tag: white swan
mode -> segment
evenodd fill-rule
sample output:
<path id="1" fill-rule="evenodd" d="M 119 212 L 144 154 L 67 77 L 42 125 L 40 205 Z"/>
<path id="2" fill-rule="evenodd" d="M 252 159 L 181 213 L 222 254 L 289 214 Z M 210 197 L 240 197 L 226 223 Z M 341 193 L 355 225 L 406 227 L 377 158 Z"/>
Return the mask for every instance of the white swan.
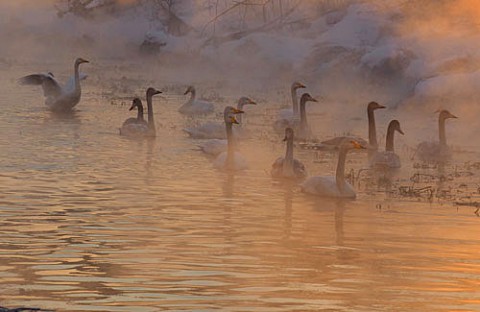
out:
<path id="1" fill-rule="evenodd" d="M 355 189 L 346 181 L 344 176 L 346 155 L 349 150 L 356 149 L 364 149 L 365 147 L 355 141 L 346 139 L 341 145 L 340 143 L 339 153 L 335 177 L 331 176 L 314 176 L 309 178 L 300 185 L 303 192 L 323 197 L 346 198 L 350 198 L 352 199 L 356 197 Z"/>
<path id="2" fill-rule="evenodd" d="M 208 122 L 198 126 L 184 129 L 185 132 L 188 133 L 191 138 L 198 139 L 226 139 L 227 137 L 225 132 L 225 128 L 224 123 L 212 122 Z M 241 97 L 237 104 L 237 109 L 243 111 L 244 106 L 250 104 L 254 105 L 257 103 L 247 97 Z M 237 138 L 242 137 L 242 132 L 235 129 L 234 132 L 234 136 Z M 240 125 L 241 119 L 239 121 L 237 118 L 237 121 Z"/>
<path id="3" fill-rule="evenodd" d="M 145 122 L 143 115 L 143 106 L 139 98 L 134 98 L 132 106 L 130 109 L 131 110 L 137 107 L 138 111 L 137 118 L 130 118 L 125 121 L 122 126 L 120 130 L 120 134 L 123 135 L 137 137 L 156 137 L 156 131 L 153 113 L 152 99 L 154 95 L 162 93 L 162 92 L 151 87 L 146 90 L 147 109 L 148 121 L 149 122 Z"/>
<path id="4" fill-rule="evenodd" d="M 439 142 L 423 142 L 418 145 L 416 153 L 421 161 L 429 163 L 443 163 L 449 161 L 451 158 L 451 151 L 447 144 L 446 138 L 445 123 L 446 119 L 453 118 L 458 118 L 447 110 L 441 110 L 439 116 L 438 122 L 439 128 Z"/>
<path id="5" fill-rule="evenodd" d="M 137 117 L 135 118 L 132 117 L 125 120 L 120 129 L 120 135 L 131 136 L 140 136 L 145 134 L 148 130 L 148 123 L 144 119 L 144 115 L 143 104 L 139 98 L 135 98 L 132 103 L 132 105 L 129 110 L 133 110 L 133 109 L 137 108 L 138 112 L 137 113 Z"/>
<path id="6" fill-rule="evenodd" d="M 300 123 L 295 125 L 296 133 L 297 133 L 296 137 L 297 139 L 302 141 L 306 141 L 314 139 L 314 137 L 310 127 L 309 126 L 307 122 L 306 105 L 308 101 L 314 102 L 318 102 L 316 99 L 312 98 L 310 94 L 309 93 L 305 93 L 301 96 L 300 103 Z"/>
<path id="7" fill-rule="evenodd" d="M 401 167 L 401 162 L 399 156 L 395 153 L 394 148 L 394 135 L 395 131 L 396 131 L 403 135 L 405 133 L 400 129 L 400 124 L 398 120 L 392 120 L 389 124 L 387 131 L 386 144 L 386 150 L 383 152 L 376 152 L 372 157 L 370 161 L 370 166 L 375 169 L 396 169 Z"/>
<path id="8" fill-rule="evenodd" d="M 376 125 L 375 120 L 374 111 L 378 109 L 384 109 L 384 106 L 372 101 L 368 104 L 367 108 L 368 128 L 368 135 L 369 137 L 368 142 L 364 139 L 360 137 L 354 136 L 342 136 L 320 142 L 327 149 L 331 148 L 335 149 L 339 148 L 342 143 L 346 140 L 351 140 L 355 141 L 364 146 L 368 147 L 370 156 L 377 150 L 378 150 L 378 146 L 376 132 Z"/>
<path id="9" fill-rule="evenodd" d="M 272 165 L 271 173 L 272 177 L 277 178 L 287 178 L 302 179 L 306 177 L 307 173 L 304 164 L 298 160 L 293 157 L 294 139 L 294 130 L 291 128 L 285 128 L 285 137 L 283 141 L 286 141 L 287 146 L 286 149 L 286 153 L 285 157 L 279 157 Z"/>
<path id="10" fill-rule="evenodd" d="M 273 125 L 276 132 L 283 133 L 284 129 L 288 127 L 294 127 L 295 123 L 298 122 L 299 114 L 299 107 L 297 95 L 297 90 L 301 88 L 305 88 L 307 87 L 303 84 L 297 81 L 292 83 L 291 88 L 292 108 L 285 109 L 281 109 L 277 114 L 277 118 Z"/>
<path id="11" fill-rule="evenodd" d="M 227 151 L 222 153 L 218 155 L 213 164 L 215 168 L 227 171 L 232 171 L 243 170 L 248 168 L 248 164 L 244 158 L 240 153 L 235 151 L 234 141 L 232 127 L 233 124 L 238 124 L 238 122 L 235 118 L 235 114 L 239 114 L 244 112 L 242 111 L 230 106 L 227 106 L 224 111 L 224 118 L 227 136 Z"/>
<path id="12" fill-rule="evenodd" d="M 41 85 L 43 89 L 46 98 L 45 103 L 49 110 L 59 112 L 66 112 L 70 110 L 79 103 L 81 96 L 80 80 L 85 79 L 87 75 L 81 75 L 79 72 L 79 66 L 83 63 L 88 63 L 88 61 L 81 58 L 76 58 L 74 65 L 74 75 L 63 87 L 57 82 L 52 73 L 42 74 L 34 74 L 23 77 L 20 79 L 20 83 L 26 85 Z"/>
<path id="13" fill-rule="evenodd" d="M 180 113 L 191 117 L 213 113 L 214 109 L 214 105 L 209 102 L 196 99 L 196 91 L 193 86 L 189 86 L 185 92 L 184 95 L 191 93 L 190 99 L 183 105 L 178 109 Z"/>

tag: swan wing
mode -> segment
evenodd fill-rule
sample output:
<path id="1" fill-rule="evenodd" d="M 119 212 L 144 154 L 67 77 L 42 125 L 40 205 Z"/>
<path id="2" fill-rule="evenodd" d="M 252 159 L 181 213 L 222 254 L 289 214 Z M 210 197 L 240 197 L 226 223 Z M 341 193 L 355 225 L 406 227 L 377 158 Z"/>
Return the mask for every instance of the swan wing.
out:
<path id="1" fill-rule="evenodd" d="M 43 89 L 44 95 L 46 97 L 59 97 L 62 93 L 62 88 L 50 72 L 46 74 L 34 74 L 25 76 L 20 78 L 19 82 L 23 85 L 41 85 Z"/>

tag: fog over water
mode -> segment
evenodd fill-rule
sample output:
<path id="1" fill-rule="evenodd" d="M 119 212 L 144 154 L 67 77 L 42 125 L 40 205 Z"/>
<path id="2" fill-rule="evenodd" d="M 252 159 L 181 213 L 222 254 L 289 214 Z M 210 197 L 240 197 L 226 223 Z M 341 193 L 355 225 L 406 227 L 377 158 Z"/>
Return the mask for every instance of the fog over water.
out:
<path id="1" fill-rule="evenodd" d="M 480 105 L 477 94 L 480 86 L 479 24 L 480 6 L 475 0 L 434 1 L 274 0 L 262 5 L 254 1 L 162 0 L 91 1 L 85 8 L 68 11 L 67 1 L 0 1 L 0 300 L 0 306 L 12 308 L 25 306 L 64 311 L 476 311 L 480 310 L 479 287 L 480 273 L 479 242 L 480 172 Z M 290 84 L 299 80 L 318 102 L 307 103 L 308 122 L 316 139 L 322 140 L 349 133 L 368 138 L 366 106 L 372 100 L 388 107 L 375 113 L 380 150 L 384 150 L 388 122 L 398 118 L 405 135 L 395 135 L 395 149 L 403 164 L 389 184 L 369 171 L 367 153 L 354 151 L 347 155 L 346 172 L 358 195 L 355 201 L 339 201 L 302 194 L 299 184 L 272 180 L 269 169 L 277 157 L 285 155 L 285 144 L 272 126 L 280 109 L 291 106 Z M 234 174 L 218 171 L 200 150 L 201 140 L 190 139 L 183 129 L 208 122 L 223 122 L 223 108 L 235 104 L 242 95 L 258 102 L 245 108 L 243 123 L 251 137 L 239 142 L 239 149 L 248 161 L 249 169 Z M 61 83 L 71 77 L 77 56 L 91 61 L 80 68 L 89 77 L 81 82 L 82 98 L 72 114 L 60 115 L 47 111 L 40 86 L 21 86 L 17 79 L 28 74 L 52 72 Z M 146 87 L 154 87 L 164 92 L 153 99 L 157 138 L 133 141 L 118 134 L 123 121 L 137 113 L 128 110 L 134 97 L 144 100 Z M 446 139 L 453 152 L 452 161 L 442 167 L 420 163 L 415 147 L 423 140 L 438 140 L 438 110 L 447 109 L 459 118 L 446 121 Z M 337 153 L 306 150 L 295 144 L 294 155 L 304 163 L 309 175 L 335 175 Z M 184 93 L 188 85 L 195 85 L 200 98 L 213 102 L 215 114 L 191 118 L 180 115 L 177 109 L 189 99 Z"/>

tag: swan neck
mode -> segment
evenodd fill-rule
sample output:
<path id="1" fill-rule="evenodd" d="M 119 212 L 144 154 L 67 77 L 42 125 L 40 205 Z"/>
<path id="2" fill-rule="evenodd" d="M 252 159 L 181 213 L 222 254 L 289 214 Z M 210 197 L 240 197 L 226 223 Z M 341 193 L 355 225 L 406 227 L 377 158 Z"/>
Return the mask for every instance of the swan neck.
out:
<path id="1" fill-rule="evenodd" d="M 299 108 L 297 96 L 296 89 L 292 87 L 291 89 L 291 93 L 293 108 L 293 112 L 294 116 L 297 116 L 298 114 Z"/>
<path id="2" fill-rule="evenodd" d="M 306 108 L 306 100 L 304 100 L 302 99 L 300 103 L 300 128 L 302 128 L 302 129 L 307 127 L 307 123 Z"/>
<path id="3" fill-rule="evenodd" d="M 155 132 L 156 132 L 153 113 L 152 99 L 152 95 L 147 95 L 147 105 L 148 123 L 148 128 L 151 135 L 155 136 Z"/>
<path id="4" fill-rule="evenodd" d="M 287 140 L 286 149 L 285 159 L 285 163 L 292 165 L 293 163 L 293 150 L 294 148 L 293 137 Z"/>
<path id="5" fill-rule="evenodd" d="M 340 149 L 338 159 L 336 171 L 336 183 L 338 190 L 342 193 L 344 192 L 345 180 L 345 169 L 346 155 L 348 150 L 344 147 Z"/>
<path id="6" fill-rule="evenodd" d="M 226 163 L 227 169 L 233 169 L 234 149 L 234 141 L 233 134 L 232 123 L 226 123 L 227 144 L 227 154 Z"/>
<path id="7" fill-rule="evenodd" d="M 79 63 L 75 63 L 74 68 L 74 77 L 75 89 L 76 91 L 80 90 L 80 85 L 79 68 L 80 64 Z"/>
<path id="8" fill-rule="evenodd" d="M 443 118 L 439 118 L 439 139 L 440 145 L 446 146 L 447 145 L 446 136 L 445 123 L 445 119 Z"/>
<path id="9" fill-rule="evenodd" d="M 242 123 L 242 115 L 244 114 L 237 114 L 235 118 L 236 118 L 236 119 L 240 126 Z M 237 104 L 237 109 L 242 110 L 243 112 L 243 108 L 244 104 L 240 103 Z"/>
<path id="10" fill-rule="evenodd" d="M 137 107 L 138 109 L 137 116 L 137 120 L 142 121 L 144 120 L 144 113 L 143 106 L 139 106 Z"/>
<path id="11" fill-rule="evenodd" d="M 190 101 L 194 102 L 193 101 L 195 100 L 196 96 L 196 90 L 194 89 L 190 91 L 191 94 Z"/>
<path id="12" fill-rule="evenodd" d="M 395 130 L 393 127 L 389 127 L 387 131 L 386 144 L 386 151 L 393 152 L 394 152 L 394 136 Z"/>
<path id="13" fill-rule="evenodd" d="M 374 111 L 373 109 L 369 109 L 367 110 L 368 120 L 368 127 L 369 143 L 372 147 L 377 148 L 378 146 L 376 132 L 376 127 L 375 122 Z"/>

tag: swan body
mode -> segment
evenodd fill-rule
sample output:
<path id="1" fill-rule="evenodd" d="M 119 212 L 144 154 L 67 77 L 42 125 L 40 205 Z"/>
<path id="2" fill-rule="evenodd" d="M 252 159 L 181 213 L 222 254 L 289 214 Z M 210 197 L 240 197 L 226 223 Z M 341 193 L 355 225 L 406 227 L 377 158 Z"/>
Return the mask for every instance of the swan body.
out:
<path id="1" fill-rule="evenodd" d="M 279 157 L 272 165 L 271 173 L 272 177 L 277 178 L 287 178 L 302 179 L 306 177 L 307 173 L 304 164 L 298 160 L 293 157 L 293 150 L 294 132 L 292 128 L 285 128 L 285 137 L 284 139 L 287 143 L 286 153 L 285 157 Z"/>
<path id="2" fill-rule="evenodd" d="M 189 86 L 183 95 L 191 94 L 190 99 L 183 105 L 178 110 L 181 114 L 193 117 L 196 116 L 205 115 L 213 113 L 214 109 L 214 105 L 209 102 L 196 99 L 196 91 L 193 86 Z"/>
<path id="3" fill-rule="evenodd" d="M 344 173 L 345 167 L 346 155 L 349 150 L 356 149 L 364 149 L 365 147 L 354 141 L 345 140 L 340 146 L 337 164 L 336 175 L 335 177 L 329 176 L 315 176 L 309 178 L 301 184 L 302 191 L 306 193 L 323 197 L 346 198 L 352 199 L 356 198 L 356 194 L 353 188 L 345 179 Z"/>
<path id="4" fill-rule="evenodd" d="M 376 130 L 375 117 L 374 112 L 378 109 L 383 109 L 386 107 L 375 102 L 370 102 L 367 107 L 368 127 L 368 135 L 369 137 L 368 142 L 364 139 L 360 137 L 356 136 L 345 136 L 337 137 L 327 140 L 320 142 L 324 145 L 325 149 L 338 149 L 344 141 L 348 140 L 352 140 L 357 142 L 363 146 L 368 147 L 369 153 L 371 156 L 378 148 Z"/>
<path id="5" fill-rule="evenodd" d="M 243 170 L 248 168 L 248 164 L 244 157 L 240 153 L 235 150 L 233 134 L 232 128 L 233 124 L 239 124 L 235 117 L 235 115 L 243 113 L 242 111 L 230 106 L 227 106 L 224 111 L 224 117 L 225 125 L 227 136 L 227 151 L 223 152 L 217 156 L 213 163 L 213 166 L 218 169 L 228 171 L 234 171 Z"/>
<path id="6" fill-rule="evenodd" d="M 223 152 L 227 150 L 228 143 L 226 139 L 222 140 L 223 139 L 211 139 L 199 145 L 200 149 L 206 154 L 212 156 L 217 156 Z"/>
<path id="7" fill-rule="evenodd" d="M 148 123 L 144 120 L 143 111 L 143 106 L 141 100 L 138 98 L 134 98 L 132 105 L 129 110 L 133 110 L 136 107 L 138 111 L 136 119 L 132 117 L 125 120 L 120 129 L 120 135 L 131 136 L 131 137 L 136 136 L 141 136 L 146 134 L 148 130 Z"/>
<path id="8" fill-rule="evenodd" d="M 224 123 L 207 122 L 207 123 L 194 127 L 184 129 L 185 132 L 189 134 L 189 136 L 195 139 L 226 139 L 227 135 L 225 131 L 225 127 Z M 237 104 L 237 109 L 242 111 L 244 110 L 244 106 L 249 104 L 254 105 L 257 103 L 247 97 L 241 97 Z M 244 138 L 247 136 L 246 132 L 240 130 L 240 128 L 234 128 L 233 131 L 233 136 L 238 139 L 239 138 Z M 241 125 L 242 119 L 239 114 L 236 119 L 239 125 Z"/>
<path id="9" fill-rule="evenodd" d="M 382 152 L 378 152 L 374 153 L 370 161 L 370 166 L 375 169 L 396 169 L 401 167 L 400 157 L 395 153 L 394 148 L 394 135 L 395 131 L 396 131 L 403 135 L 404 134 L 400 127 L 400 123 L 396 120 L 392 120 L 389 124 L 387 131 L 386 145 L 386 149 Z"/>
<path id="10" fill-rule="evenodd" d="M 67 112 L 73 109 L 79 102 L 81 98 L 81 90 L 80 81 L 86 78 L 87 76 L 79 73 L 79 66 L 84 63 L 88 63 L 88 61 L 81 58 L 76 58 L 74 65 L 74 74 L 64 86 L 61 86 L 57 81 L 52 73 L 40 74 L 34 74 L 22 77 L 19 82 L 24 85 L 41 85 L 43 89 L 44 95 L 46 97 L 45 102 L 46 105 L 49 110 L 57 112 Z"/>
<path id="11" fill-rule="evenodd" d="M 129 118 L 125 120 L 120 129 L 120 135 L 132 137 L 156 137 L 156 132 L 154 119 L 153 112 L 152 99 L 154 95 L 162 93 L 162 92 L 150 87 L 146 92 L 147 106 L 148 122 L 144 120 L 143 113 L 143 106 L 141 101 L 138 97 L 134 99 L 132 105 L 129 110 L 132 110 L 136 107 L 138 111 L 137 118 Z"/>
<path id="12" fill-rule="evenodd" d="M 297 96 L 297 90 L 302 88 L 306 88 L 306 86 L 299 82 L 293 82 L 291 86 L 292 108 L 282 109 L 278 112 L 277 117 L 275 121 L 273 126 L 276 132 L 280 134 L 284 133 L 284 129 L 288 127 L 292 128 L 298 123 L 299 119 L 299 106 Z"/>
<path id="13" fill-rule="evenodd" d="M 423 142 L 418 145 L 416 153 L 418 157 L 422 162 L 431 163 L 444 163 L 450 161 L 452 156 L 452 153 L 448 145 L 446 140 L 445 121 L 451 118 L 458 118 L 446 110 L 440 111 L 438 122 L 439 126 L 439 142 Z"/>

